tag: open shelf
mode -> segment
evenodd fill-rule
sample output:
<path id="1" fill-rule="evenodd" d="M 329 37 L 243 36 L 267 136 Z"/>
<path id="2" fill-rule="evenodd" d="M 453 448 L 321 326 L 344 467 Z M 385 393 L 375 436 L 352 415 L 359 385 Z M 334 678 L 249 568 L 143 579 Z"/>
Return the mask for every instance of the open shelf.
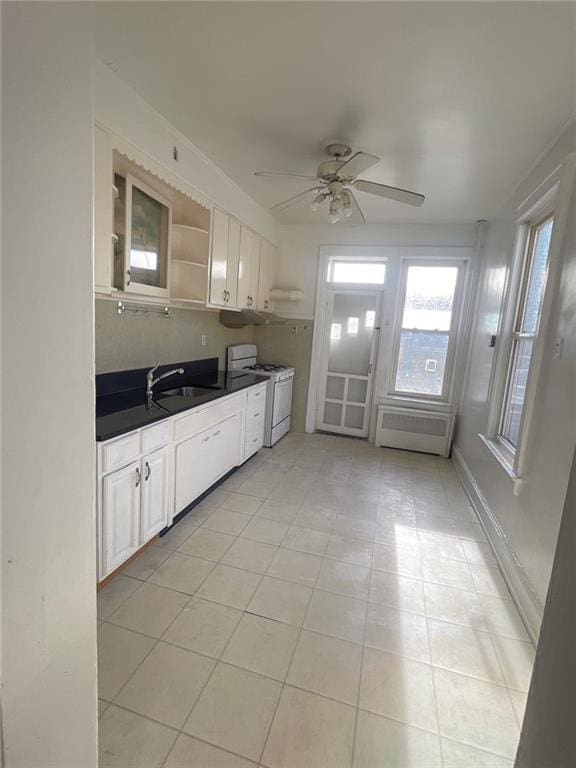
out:
<path id="1" fill-rule="evenodd" d="M 180 259 L 172 258 L 172 264 L 184 265 L 206 269 L 207 269 L 207 263 L 202 262 L 198 262 L 185 259 Z"/>

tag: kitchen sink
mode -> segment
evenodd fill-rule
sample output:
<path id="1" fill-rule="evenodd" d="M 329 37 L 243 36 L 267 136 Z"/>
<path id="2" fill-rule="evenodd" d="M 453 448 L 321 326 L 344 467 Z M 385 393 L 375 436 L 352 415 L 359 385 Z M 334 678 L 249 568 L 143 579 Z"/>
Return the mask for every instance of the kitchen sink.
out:
<path id="1" fill-rule="evenodd" d="M 160 399 L 164 397 L 198 397 L 206 395 L 218 390 L 222 388 L 218 387 L 205 387 L 184 386 L 162 391 L 156 394 L 156 399 Z"/>

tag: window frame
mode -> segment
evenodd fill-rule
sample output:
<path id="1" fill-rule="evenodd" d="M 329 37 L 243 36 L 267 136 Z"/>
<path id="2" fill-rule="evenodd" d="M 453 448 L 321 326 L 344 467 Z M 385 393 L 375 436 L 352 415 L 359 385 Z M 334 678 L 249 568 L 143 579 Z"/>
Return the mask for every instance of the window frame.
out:
<path id="1" fill-rule="evenodd" d="M 546 293 L 549 277 L 552 246 L 552 235 L 547 255 L 546 274 L 539 309 L 537 325 L 534 333 L 526 333 L 522 328 L 526 311 L 529 288 L 534 266 L 536 238 L 541 226 L 552 220 L 552 234 L 555 225 L 555 212 L 553 206 L 546 206 L 545 212 L 541 211 L 539 216 L 535 216 L 531 222 L 525 222 L 523 233 L 523 248 L 521 268 L 518 272 L 518 285 L 515 296 L 512 326 L 508 342 L 505 362 L 506 370 L 495 437 L 504 454 L 512 464 L 521 445 L 522 435 L 526 414 L 531 377 L 536 346 L 540 331 Z M 521 413 L 517 444 L 513 444 L 503 432 L 504 425 L 509 403 L 515 358 L 520 342 L 530 338 L 533 343 L 526 381 L 525 393 Z"/>
<path id="2" fill-rule="evenodd" d="M 562 244 L 570 209 L 573 183 L 576 175 L 576 153 L 571 153 L 549 175 L 516 209 L 516 224 L 511 262 L 508 266 L 494 358 L 488 398 L 489 406 L 485 432 L 479 434 L 479 438 L 514 484 L 514 494 L 520 493 L 529 449 L 534 413 L 537 403 L 536 393 L 539 385 L 546 344 L 553 316 L 555 298 L 559 289 Z M 512 452 L 503 440 L 499 439 L 498 434 L 511 349 L 511 337 L 515 323 L 528 237 L 531 229 L 538 221 L 547 218 L 547 214 L 554 214 L 554 224 L 549 248 L 548 271 L 542 302 L 538 332 L 535 339 L 527 383 L 522 420 L 516 450 Z"/>
<path id="3" fill-rule="evenodd" d="M 457 358 L 459 353 L 459 342 L 463 317 L 463 308 L 467 282 L 468 264 L 468 259 L 448 258 L 404 258 L 401 265 L 400 287 L 393 330 L 393 344 L 389 378 L 387 390 L 389 397 L 410 401 L 441 403 L 446 404 L 450 402 L 453 389 Z M 448 343 L 442 391 L 439 395 L 420 392 L 408 392 L 396 389 L 396 385 L 400 348 L 401 335 L 403 330 L 419 330 L 417 329 L 404 329 L 402 324 L 406 297 L 409 268 L 413 266 L 432 267 L 449 267 L 458 269 L 449 331 L 422 331 L 442 334 L 448 337 Z"/>

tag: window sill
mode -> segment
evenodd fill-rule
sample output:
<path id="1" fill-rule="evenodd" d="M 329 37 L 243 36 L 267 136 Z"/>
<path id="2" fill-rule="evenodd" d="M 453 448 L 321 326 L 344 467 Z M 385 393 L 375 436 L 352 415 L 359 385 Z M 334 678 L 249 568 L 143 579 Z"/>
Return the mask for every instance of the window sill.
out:
<path id="1" fill-rule="evenodd" d="M 483 444 L 505 473 L 514 483 L 514 492 L 516 496 L 522 483 L 522 477 L 516 472 L 510 459 L 500 447 L 497 440 L 487 437 L 479 432 L 478 436 Z"/>

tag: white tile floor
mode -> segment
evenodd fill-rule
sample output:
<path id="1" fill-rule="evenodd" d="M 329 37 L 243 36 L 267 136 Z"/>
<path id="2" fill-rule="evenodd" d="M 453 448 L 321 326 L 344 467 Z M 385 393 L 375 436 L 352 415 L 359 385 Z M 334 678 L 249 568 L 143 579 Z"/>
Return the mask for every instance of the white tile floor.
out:
<path id="1" fill-rule="evenodd" d="M 437 768 L 511 768 L 532 667 L 533 648 L 450 461 L 376 448 L 362 441 L 327 436 L 291 434 L 271 450 L 263 450 L 99 593 L 100 766 L 188 768 Z"/>

